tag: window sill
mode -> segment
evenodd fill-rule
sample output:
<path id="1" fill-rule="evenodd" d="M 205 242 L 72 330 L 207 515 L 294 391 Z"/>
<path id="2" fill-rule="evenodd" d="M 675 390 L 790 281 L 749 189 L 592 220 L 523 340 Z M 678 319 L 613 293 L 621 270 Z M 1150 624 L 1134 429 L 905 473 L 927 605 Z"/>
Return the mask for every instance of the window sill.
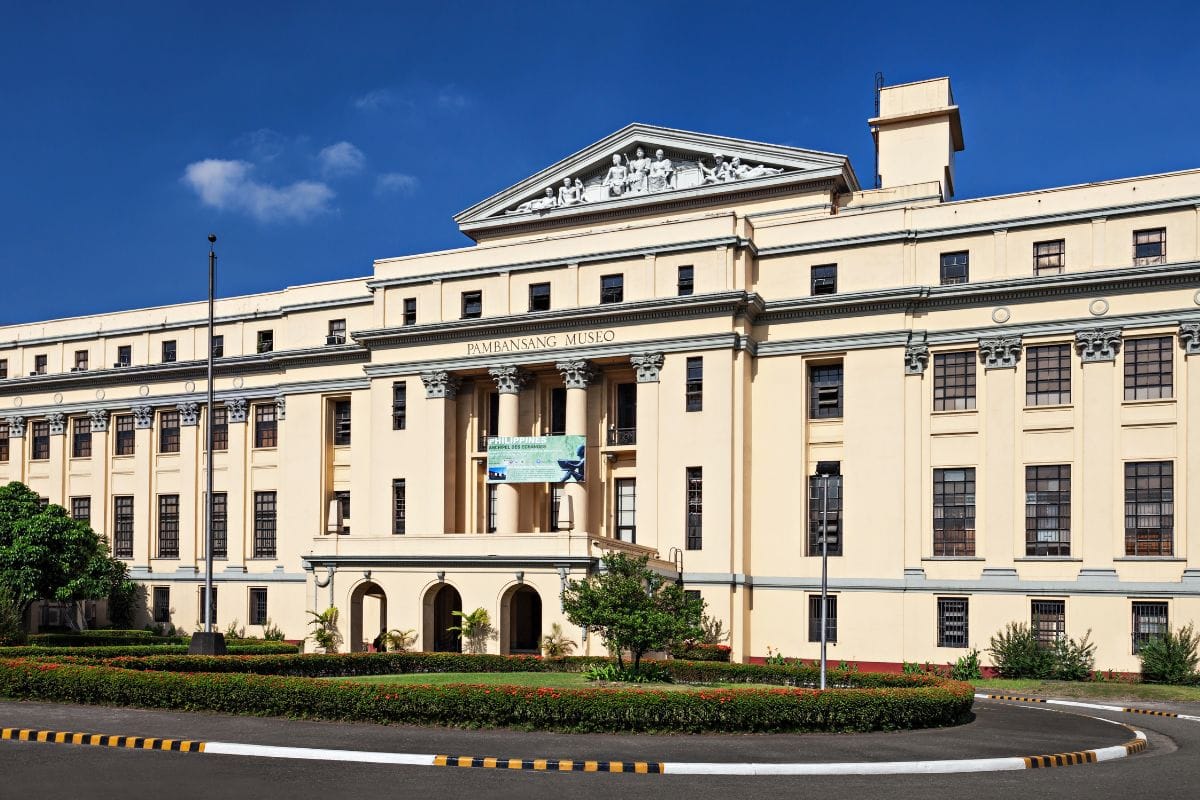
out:
<path id="1" fill-rule="evenodd" d="M 1176 405 L 1176 398 L 1171 397 L 1169 398 L 1154 398 L 1148 399 L 1122 400 L 1122 407 L 1153 407 L 1157 406 L 1166 407 L 1170 407 Z"/>
<path id="2" fill-rule="evenodd" d="M 1074 408 L 1074 403 L 1060 403 L 1058 404 L 1050 404 L 1024 405 L 1023 410 L 1027 412 L 1062 410 L 1070 410 Z"/>
<path id="3" fill-rule="evenodd" d="M 1122 557 L 1114 557 L 1112 561 L 1116 562 L 1187 562 L 1186 558 L 1174 556 L 1124 556 Z"/>
<path id="4" fill-rule="evenodd" d="M 960 561 L 981 562 L 986 561 L 986 558 L 978 556 L 930 556 L 921 558 L 922 561 L 944 562 L 945 561 Z"/>
<path id="5" fill-rule="evenodd" d="M 947 417 L 973 415 L 978 414 L 978 408 L 971 408 L 969 409 L 956 409 L 934 410 L 929 413 L 934 416 L 945 416 Z"/>
<path id="6" fill-rule="evenodd" d="M 1083 562 L 1082 558 L 1066 556 L 1026 556 L 1024 557 L 1015 557 L 1013 560 L 1017 562 L 1034 563 L 1041 562 Z"/>

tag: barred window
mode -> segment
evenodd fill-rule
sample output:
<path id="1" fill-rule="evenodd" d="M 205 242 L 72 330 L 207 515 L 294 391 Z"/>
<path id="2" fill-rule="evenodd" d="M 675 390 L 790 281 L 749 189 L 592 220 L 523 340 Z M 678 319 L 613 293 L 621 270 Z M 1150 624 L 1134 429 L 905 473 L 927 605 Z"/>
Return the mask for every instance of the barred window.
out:
<path id="1" fill-rule="evenodd" d="M 814 265 L 811 269 L 811 295 L 829 295 L 837 293 L 837 264 L 826 264 L 824 265 Z"/>
<path id="2" fill-rule="evenodd" d="M 417 324 L 417 302 L 416 298 L 405 298 L 403 301 L 403 325 L 408 326 Z"/>
<path id="3" fill-rule="evenodd" d="M 159 453 L 178 453 L 180 449 L 180 415 L 178 411 L 162 411 L 159 417 Z"/>
<path id="4" fill-rule="evenodd" d="M 1038 644 L 1047 648 L 1066 636 L 1065 621 L 1065 600 L 1031 600 L 1031 630 Z"/>
<path id="5" fill-rule="evenodd" d="M 212 508 L 212 550 L 214 558 L 226 558 L 228 549 L 227 502 L 227 492 L 214 492 Z"/>
<path id="6" fill-rule="evenodd" d="M 276 407 L 274 403 L 263 403 L 254 405 L 254 418 L 255 422 L 254 443 L 255 448 L 273 448 L 278 446 L 278 436 Z"/>
<path id="7" fill-rule="evenodd" d="M 842 512 L 843 480 L 841 475 L 831 475 L 825 476 L 811 475 L 808 479 L 809 486 L 808 525 L 807 549 L 809 556 L 822 556 L 821 532 L 822 514 L 822 478 L 827 479 L 826 523 L 826 534 L 827 552 L 829 556 L 839 556 L 843 555 L 841 518 Z"/>
<path id="8" fill-rule="evenodd" d="M 976 408 L 976 355 L 974 351 L 958 351 L 934 355 L 934 390 L 933 411 L 968 410 Z"/>
<path id="9" fill-rule="evenodd" d="M 249 589 L 249 624 L 254 625 L 265 625 L 268 619 L 267 588 L 253 587 Z"/>
<path id="10" fill-rule="evenodd" d="M 406 427 L 407 409 L 407 385 L 405 381 L 400 381 L 392 383 L 392 416 L 393 430 L 404 430 Z"/>
<path id="11" fill-rule="evenodd" d="M 1072 360 L 1070 346 L 1066 344 L 1031 346 L 1026 349 L 1026 401 L 1026 406 L 1055 405 L 1071 404 Z"/>
<path id="12" fill-rule="evenodd" d="M 678 266 L 677 283 L 677 296 L 691 296 L 694 292 L 694 267 L 691 265 Z"/>
<path id="13" fill-rule="evenodd" d="M 213 585 L 211 596 L 208 603 L 208 614 L 215 628 L 218 617 L 217 613 L 218 587 Z M 206 586 L 202 583 L 199 587 L 198 607 L 199 621 L 202 625 L 206 620 L 205 613 Z"/>
<path id="14" fill-rule="evenodd" d="M 702 521 L 703 507 L 702 467 L 687 467 L 686 475 L 686 550 L 702 550 L 703 538 Z"/>
<path id="15" fill-rule="evenodd" d="M 957 468 L 953 469 L 934 469 L 933 526 L 933 555 L 940 557 L 971 557 L 975 555 L 975 468 Z"/>
<path id="16" fill-rule="evenodd" d="M 938 647 L 967 648 L 969 640 L 969 607 L 967 598 L 940 597 L 937 602 L 938 618 Z"/>
<path id="17" fill-rule="evenodd" d="M 965 251 L 940 254 L 940 285 L 950 285 L 967 283 L 969 279 L 969 253 Z"/>
<path id="18" fill-rule="evenodd" d="M 1124 399 L 1128 401 L 1139 400 L 1169 399 L 1173 397 L 1173 336 L 1126 339 L 1124 343 Z"/>
<path id="19" fill-rule="evenodd" d="M 10 459 L 10 433 L 9 424 L 5 421 L 0 421 L 0 463 L 7 463 Z"/>
<path id="20" fill-rule="evenodd" d="M 113 523 L 113 548 L 114 556 L 121 558 L 133 558 L 134 519 L 133 496 L 114 496 L 113 501 L 114 506 Z"/>
<path id="21" fill-rule="evenodd" d="M 1026 467 L 1026 556 L 1070 556 L 1071 484 L 1071 465 L 1040 465 Z"/>
<path id="22" fill-rule="evenodd" d="M 1174 505 L 1173 498 L 1173 463 L 1169 461 L 1155 462 L 1129 462 L 1125 464 L 1125 556 L 1173 556 Z"/>
<path id="23" fill-rule="evenodd" d="M 153 588 L 153 618 L 155 623 L 169 623 L 171 615 L 170 602 L 170 586 L 157 586 Z"/>
<path id="24" fill-rule="evenodd" d="M 821 594 L 809 595 L 808 602 L 809 621 L 808 630 L 808 642 L 819 642 L 821 638 Z M 826 595 L 826 642 L 837 643 L 837 595 Z"/>
<path id="25" fill-rule="evenodd" d="M 1134 231 L 1133 238 L 1134 257 L 1133 262 L 1135 266 L 1165 264 L 1166 260 L 1165 246 L 1166 242 L 1166 233 L 1165 228 L 1158 228 Z"/>
<path id="26" fill-rule="evenodd" d="M 636 516 L 637 512 L 636 493 L 636 479 L 630 478 L 622 478 L 615 481 L 615 495 L 616 535 L 619 540 L 636 544 Z"/>
<path id="27" fill-rule="evenodd" d="M 689 357 L 686 361 L 685 412 L 701 411 L 703 407 L 703 357 Z"/>
<path id="28" fill-rule="evenodd" d="M 213 408 L 212 417 L 212 430 L 213 448 L 214 452 L 228 450 L 229 433 L 228 410 L 227 406 L 218 406 Z"/>
<path id="29" fill-rule="evenodd" d="M 834 364 L 809 366 L 809 419 L 824 419 L 841 418 L 843 414 L 844 375 L 842 362 Z"/>
<path id="30" fill-rule="evenodd" d="M 601 277 L 600 304 L 619 303 L 623 301 L 623 274 L 617 274 L 615 275 L 606 275 Z"/>
<path id="31" fill-rule="evenodd" d="M 463 319 L 480 318 L 482 314 L 482 291 L 473 291 L 463 292 L 461 296 L 462 300 L 462 313 L 461 315 Z"/>
<path id="32" fill-rule="evenodd" d="M 49 421 L 39 421 L 31 424 L 31 435 L 32 441 L 31 456 L 31 460 L 48 460 L 50 456 L 50 442 Z"/>
<path id="33" fill-rule="evenodd" d="M 134 455 L 135 447 L 135 437 L 134 420 L 132 415 L 117 415 L 115 421 L 114 454 L 118 456 Z"/>
<path id="34" fill-rule="evenodd" d="M 338 446 L 350 446 L 352 438 L 352 409 L 350 400 L 338 400 L 333 402 L 333 445 Z"/>
<path id="35" fill-rule="evenodd" d="M 529 294 L 529 311 L 533 312 L 550 310 L 551 306 L 551 284 L 547 282 L 531 283 L 528 290 Z"/>
<path id="36" fill-rule="evenodd" d="M 91 500 L 90 496 L 71 497 L 71 515 L 72 519 L 90 523 L 91 517 Z"/>
<path id="37" fill-rule="evenodd" d="M 276 491 L 255 491 L 254 496 L 254 558 L 274 558 L 276 554 Z"/>
<path id="38" fill-rule="evenodd" d="M 1136 656 L 1141 650 L 1142 646 L 1151 640 L 1160 638 L 1169 630 L 1168 607 L 1166 602 L 1132 601 L 1132 651 Z"/>
<path id="39" fill-rule="evenodd" d="M 179 558 L 179 495 L 158 495 L 158 558 Z"/>
<path id="40" fill-rule="evenodd" d="M 1053 275 L 1060 274 L 1064 271 L 1065 263 L 1065 240 L 1059 239 L 1050 241 L 1036 242 L 1033 246 L 1033 270 L 1035 276 Z"/>
<path id="41" fill-rule="evenodd" d="M 394 479 L 392 483 L 392 529 L 393 535 L 404 535 L 406 531 L 406 479 Z"/>
<path id="42" fill-rule="evenodd" d="M 92 454 L 92 426 L 90 417 L 77 417 L 72 419 L 72 456 L 76 458 L 89 458 Z"/>

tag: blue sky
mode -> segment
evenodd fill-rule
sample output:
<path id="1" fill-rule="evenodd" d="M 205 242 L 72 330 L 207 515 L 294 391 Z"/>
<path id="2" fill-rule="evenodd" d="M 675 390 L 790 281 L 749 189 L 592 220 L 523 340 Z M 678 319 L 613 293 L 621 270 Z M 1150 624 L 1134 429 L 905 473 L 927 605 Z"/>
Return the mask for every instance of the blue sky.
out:
<path id="1" fill-rule="evenodd" d="M 862 3 L 366 3 L 0 2 L 0 230 L 1 324 L 200 299 L 206 291 L 206 234 L 218 233 L 222 296 L 371 273 L 372 259 L 467 245 L 451 215 L 633 121 L 845 153 L 865 183 L 871 178 L 872 79 L 879 69 L 890 84 L 949 74 L 963 114 L 966 146 L 957 163 L 960 198 L 1200 167 L 1197 43 L 1200 4 L 1186 3 Z"/>

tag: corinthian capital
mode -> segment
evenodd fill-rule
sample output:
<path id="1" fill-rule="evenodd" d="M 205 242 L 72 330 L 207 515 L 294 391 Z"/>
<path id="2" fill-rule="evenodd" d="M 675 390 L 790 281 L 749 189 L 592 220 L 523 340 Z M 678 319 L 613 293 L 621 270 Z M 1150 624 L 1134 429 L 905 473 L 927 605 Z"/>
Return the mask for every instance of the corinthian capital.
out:
<path id="1" fill-rule="evenodd" d="M 993 369 L 1016 368 L 1021 355 L 1022 338 L 1018 336 L 981 337 L 978 342 L 981 361 L 987 370 Z"/>
<path id="2" fill-rule="evenodd" d="M 570 389 L 586 389 L 594 377 L 595 373 L 588 361 L 580 359 L 556 362 L 556 369 L 561 373 L 565 388 Z"/>
<path id="3" fill-rule="evenodd" d="M 1121 344 L 1121 328 L 1095 328 L 1076 332 L 1076 347 L 1083 363 L 1115 361 Z"/>
<path id="4" fill-rule="evenodd" d="M 630 359 L 636 370 L 636 379 L 638 383 L 649 383 L 660 382 L 660 372 L 664 362 L 664 354 L 656 352 L 633 354 Z"/>
<path id="5" fill-rule="evenodd" d="M 512 364 L 489 368 L 489 373 L 495 382 L 499 394 L 518 394 L 528 379 L 528 374 Z"/>
<path id="6" fill-rule="evenodd" d="M 454 399 L 457 395 L 462 379 L 444 370 L 422 372 L 420 376 L 425 388 L 427 399 Z"/>

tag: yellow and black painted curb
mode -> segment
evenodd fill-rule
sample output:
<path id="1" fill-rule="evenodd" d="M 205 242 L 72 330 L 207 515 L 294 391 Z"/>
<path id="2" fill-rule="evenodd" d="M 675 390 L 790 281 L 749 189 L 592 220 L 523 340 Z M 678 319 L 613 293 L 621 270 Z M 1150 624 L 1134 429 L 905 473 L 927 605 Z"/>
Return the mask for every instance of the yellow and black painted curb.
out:
<path id="1" fill-rule="evenodd" d="M 1126 713 L 1173 718 L 1179 718 L 1179 714 L 1175 712 L 1127 707 L 1119 707 L 1099 706 L 1103 710 L 1120 711 Z M 1013 695 L 991 694 L 985 694 L 986 699 L 1044 704 L 1053 702 L 1046 698 L 1030 697 Z M 1070 704 L 1074 705 L 1082 705 L 1088 708 L 1087 704 Z"/>
<path id="2" fill-rule="evenodd" d="M 205 742 L 187 740 L 113 735 L 16 728 L 2 728 L 0 732 L 0 740 L 5 740 L 107 747 L 178 752 L 204 753 Z"/>
<path id="3" fill-rule="evenodd" d="M 659 762 L 553 759 L 529 759 L 435 755 L 434 766 L 449 767 L 571 772 L 585 772 L 659 774 L 663 773 L 663 764 Z"/>
<path id="4" fill-rule="evenodd" d="M 1122 711 L 1128 713 L 1165 717 L 1178 718 L 1179 714 L 1175 712 L 1133 708 L 1122 708 Z"/>
<path id="5" fill-rule="evenodd" d="M 1097 763 L 1099 759 L 1096 750 L 1088 750 L 1054 754 L 1023 757 L 1027 769 L 1039 769 Z M 1136 738 L 1118 746 L 1124 748 L 1126 755 L 1130 755 L 1144 751 L 1147 747 L 1147 742 L 1143 739 Z"/>
<path id="6" fill-rule="evenodd" d="M 985 696 L 989 699 L 1009 701 L 1040 703 L 1046 703 L 1047 699 L 1041 698 L 1029 697 L 1010 695 L 989 694 Z"/>

